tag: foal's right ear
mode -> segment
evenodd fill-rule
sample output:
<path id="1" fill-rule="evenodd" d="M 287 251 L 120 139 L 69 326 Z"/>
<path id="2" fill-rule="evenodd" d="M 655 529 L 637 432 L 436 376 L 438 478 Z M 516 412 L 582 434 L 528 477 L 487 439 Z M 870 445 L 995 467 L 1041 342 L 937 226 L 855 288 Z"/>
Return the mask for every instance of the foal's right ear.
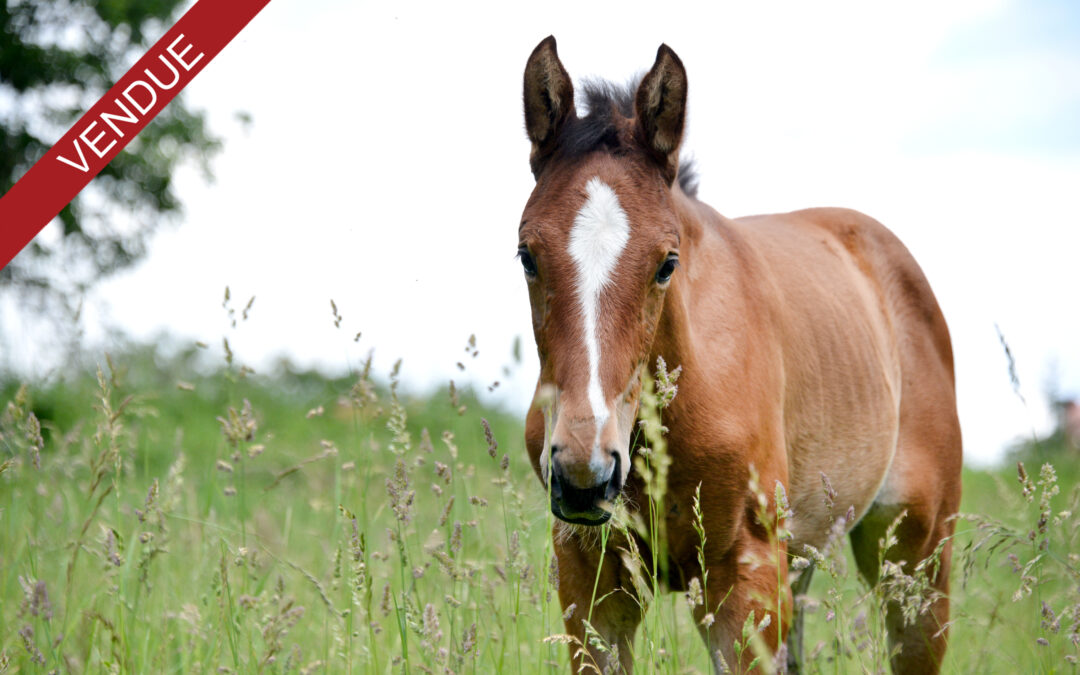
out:
<path id="1" fill-rule="evenodd" d="M 574 116 L 574 92 L 570 77 L 558 58 L 555 37 L 549 36 L 536 47 L 528 59 L 524 74 L 524 109 L 526 132 L 532 143 L 530 162 L 534 176 L 538 177 L 543 164 L 554 148 L 559 131 L 566 120 Z"/>

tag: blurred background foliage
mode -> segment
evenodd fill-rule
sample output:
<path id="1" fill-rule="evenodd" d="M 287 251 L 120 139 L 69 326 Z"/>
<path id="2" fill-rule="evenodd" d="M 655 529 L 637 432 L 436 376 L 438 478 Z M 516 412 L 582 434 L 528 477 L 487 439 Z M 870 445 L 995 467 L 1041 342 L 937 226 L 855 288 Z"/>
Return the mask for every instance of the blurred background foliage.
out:
<path id="1" fill-rule="evenodd" d="M 9 0 L 0 4 L 0 194 L 7 192 L 68 128 L 108 90 L 179 16 L 187 4 L 180 0 Z M 17 291 L 21 309 L 52 310 L 59 303 L 74 314 L 84 292 L 96 282 L 131 265 L 145 254 L 150 237 L 159 226 L 180 214 L 181 206 L 174 189 L 175 169 L 186 160 L 195 161 L 210 180 L 209 159 L 221 148 L 221 141 L 208 128 L 205 112 L 188 109 L 181 94 L 103 170 L 97 179 L 58 214 L 60 226 L 51 236 L 38 237 L 0 272 L 0 292 Z"/>

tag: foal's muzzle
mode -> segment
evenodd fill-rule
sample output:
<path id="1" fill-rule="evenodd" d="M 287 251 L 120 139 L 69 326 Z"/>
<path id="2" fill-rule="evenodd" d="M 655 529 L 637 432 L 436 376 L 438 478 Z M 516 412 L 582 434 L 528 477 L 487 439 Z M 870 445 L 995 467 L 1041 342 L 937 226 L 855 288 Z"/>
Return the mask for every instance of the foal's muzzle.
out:
<path id="1" fill-rule="evenodd" d="M 553 445 L 552 450 L 550 486 L 551 506 L 552 513 L 561 520 L 575 524 L 595 526 L 605 524 L 611 517 L 611 507 L 622 488 L 621 460 L 618 452 L 611 452 L 613 460 L 605 477 L 592 485 L 582 488 L 569 479 L 560 462 L 557 447 Z"/>

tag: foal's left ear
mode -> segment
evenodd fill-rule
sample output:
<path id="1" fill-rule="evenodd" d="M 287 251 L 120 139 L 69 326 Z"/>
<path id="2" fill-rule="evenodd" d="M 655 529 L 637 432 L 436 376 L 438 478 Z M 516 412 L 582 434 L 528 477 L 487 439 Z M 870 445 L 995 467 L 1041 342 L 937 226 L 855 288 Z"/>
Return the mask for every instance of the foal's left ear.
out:
<path id="1" fill-rule="evenodd" d="M 674 181 L 678 168 L 678 152 L 684 128 L 687 96 L 687 78 L 685 69 L 680 59 L 670 47 L 664 44 L 659 47 L 654 65 L 644 77 L 636 92 L 635 109 L 640 140 L 660 164 L 665 179 L 670 183 Z"/>

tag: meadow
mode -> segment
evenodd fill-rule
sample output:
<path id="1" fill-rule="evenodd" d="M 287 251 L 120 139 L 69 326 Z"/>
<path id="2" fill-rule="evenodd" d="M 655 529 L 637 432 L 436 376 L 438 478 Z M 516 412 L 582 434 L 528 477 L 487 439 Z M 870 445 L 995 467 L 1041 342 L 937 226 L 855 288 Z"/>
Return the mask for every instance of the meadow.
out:
<path id="1" fill-rule="evenodd" d="M 409 395 L 398 383 L 400 363 L 389 373 L 373 373 L 368 359 L 338 378 L 286 368 L 260 375 L 243 366 L 226 341 L 163 354 L 151 347 L 132 347 L 94 360 L 99 364 L 39 382 L 0 381 L 0 673 L 92 672 L 167 673 L 508 673 L 567 672 L 568 658 L 550 539 L 552 517 L 523 445 L 523 413 L 483 407 L 472 392 L 453 386 L 426 396 Z M 1080 564 L 1077 456 L 1044 443 L 1029 451 L 1023 472 L 1014 463 L 996 470 L 965 470 L 963 504 L 954 541 L 951 642 L 943 673 L 1075 672 L 1080 640 Z M 890 599 L 906 602 L 915 612 L 923 601 L 917 575 L 887 574 L 874 587 L 861 582 L 841 540 L 816 556 L 818 569 L 807 597 L 806 671 L 813 673 L 888 672 L 882 609 Z M 695 593 L 658 593 L 634 645 L 639 672 L 711 673 L 710 659 L 690 616 Z M 748 620 L 743 645 L 751 649 L 758 626 Z M 477 349 L 472 339 L 463 352 L 463 369 Z M 762 658 L 760 668 L 769 673 L 775 665 Z"/>

